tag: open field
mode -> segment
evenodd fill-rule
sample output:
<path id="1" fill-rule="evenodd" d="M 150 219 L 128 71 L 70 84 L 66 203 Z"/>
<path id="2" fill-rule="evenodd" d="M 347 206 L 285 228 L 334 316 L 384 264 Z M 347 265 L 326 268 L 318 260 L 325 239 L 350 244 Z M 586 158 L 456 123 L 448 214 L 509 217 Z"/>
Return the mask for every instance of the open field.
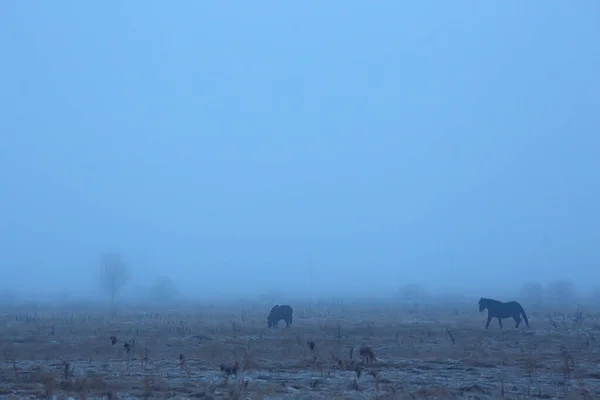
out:
<path id="1" fill-rule="evenodd" d="M 294 323 L 292 328 L 266 329 L 266 317 L 271 305 L 185 307 L 179 310 L 133 309 L 121 308 L 116 315 L 105 310 L 61 309 L 4 309 L 1 318 L 1 341 L 0 398 L 68 398 L 214 398 L 253 399 L 314 398 L 395 398 L 399 399 L 442 398 L 476 399 L 497 398 L 600 398 L 600 313 L 586 309 L 583 322 L 573 321 L 574 315 L 550 310 L 531 310 L 524 304 L 530 318 L 531 329 L 515 329 L 512 319 L 505 320 L 503 331 L 494 320 L 488 333 L 484 329 L 486 313 L 480 314 L 475 303 L 467 306 L 394 305 L 390 304 L 316 305 L 294 304 Z M 365 362 L 359 354 L 360 346 L 368 346 L 375 352 L 376 361 Z M 226 379 L 220 365 L 232 366 L 238 361 L 239 373 Z M 112 335 L 119 340 L 113 345 L 109 339 Z M 127 341 L 131 344 L 130 352 L 123 346 Z M 306 344 L 314 341 L 314 351 Z"/>

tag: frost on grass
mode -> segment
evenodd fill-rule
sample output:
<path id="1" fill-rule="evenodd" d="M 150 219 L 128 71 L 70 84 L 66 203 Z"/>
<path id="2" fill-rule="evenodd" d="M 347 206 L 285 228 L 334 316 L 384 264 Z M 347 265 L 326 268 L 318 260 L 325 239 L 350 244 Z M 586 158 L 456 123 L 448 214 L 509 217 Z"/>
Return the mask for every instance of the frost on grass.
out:
<path id="1" fill-rule="evenodd" d="M 85 313 L 75 310 L 3 310 L 0 319 L 2 364 L 0 370 L 0 399 L 35 398 L 137 399 L 148 398 L 269 399 L 304 398 L 387 399 L 454 398 L 463 399 L 512 398 L 600 398 L 600 330 L 600 315 L 579 310 L 572 315 L 543 312 L 531 313 L 532 329 L 492 328 L 487 332 L 483 329 L 486 318 L 472 309 L 379 305 L 349 305 L 316 306 L 296 304 L 293 329 L 267 329 L 263 307 L 256 307 L 251 311 L 233 308 L 189 308 L 176 311 L 144 310 L 123 310 L 117 315 L 102 311 Z"/>

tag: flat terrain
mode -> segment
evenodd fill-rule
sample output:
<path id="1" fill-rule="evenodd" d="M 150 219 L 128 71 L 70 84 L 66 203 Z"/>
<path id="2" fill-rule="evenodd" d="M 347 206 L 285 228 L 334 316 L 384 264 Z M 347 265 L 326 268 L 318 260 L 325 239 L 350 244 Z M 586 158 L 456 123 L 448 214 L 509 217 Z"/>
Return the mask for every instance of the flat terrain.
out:
<path id="1" fill-rule="evenodd" d="M 490 398 L 600 398 L 600 313 L 586 309 L 584 321 L 575 321 L 576 314 L 555 310 L 531 310 L 524 304 L 530 316 L 531 329 L 515 329 L 513 320 L 505 319 L 503 331 L 494 320 L 487 333 L 484 329 L 486 313 L 479 314 L 476 303 L 466 306 L 394 305 L 390 304 L 316 305 L 294 304 L 294 326 L 287 330 L 282 320 L 279 329 L 266 329 L 266 317 L 271 305 L 221 306 L 186 306 L 178 310 L 144 308 L 128 310 L 124 305 L 115 315 L 107 310 L 61 309 L 4 309 L 1 315 L 1 338 L 0 398 L 92 398 L 231 398 L 235 399 L 384 398 L 410 399 L 433 398 L 485 399 Z M 359 353 L 362 346 L 369 346 L 377 356 L 375 361 L 365 362 Z M 238 375 L 226 377 L 220 366 L 233 366 L 238 361 Z M 114 346 L 109 340 L 112 335 L 118 339 Z M 130 343 L 129 353 L 124 344 Z M 314 350 L 308 343 L 314 341 Z"/>

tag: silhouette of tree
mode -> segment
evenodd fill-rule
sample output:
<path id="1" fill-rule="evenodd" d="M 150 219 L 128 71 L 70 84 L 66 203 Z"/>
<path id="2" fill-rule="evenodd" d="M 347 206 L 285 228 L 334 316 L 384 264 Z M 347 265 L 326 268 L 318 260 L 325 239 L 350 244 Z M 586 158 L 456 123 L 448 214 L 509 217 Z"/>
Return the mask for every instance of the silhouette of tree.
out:
<path id="1" fill-rule="evenodd" d="M 101 262 L 102 264 L 101 284 L 102 288 L 110 295 L 111 303 L 114 304 L 122 288 L 127 282 L 129 279 L 129 271 L 127 266 L 122 259 L 119 253 L 107 253 L 102 256 Z"/>

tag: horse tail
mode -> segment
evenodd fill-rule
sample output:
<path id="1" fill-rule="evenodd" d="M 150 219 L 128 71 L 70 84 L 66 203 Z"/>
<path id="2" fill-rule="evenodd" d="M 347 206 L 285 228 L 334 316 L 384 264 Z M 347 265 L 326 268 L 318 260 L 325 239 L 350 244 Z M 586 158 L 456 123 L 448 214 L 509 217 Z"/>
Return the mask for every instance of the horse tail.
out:
<path id="1" fill-rule="evenodd" d="M 523 318 L 526 323 L 527 327 L 529 327 L 529 323 L 528 318 L 522 306 L 520 306 L 520 312 L 523 317 Z"/>

